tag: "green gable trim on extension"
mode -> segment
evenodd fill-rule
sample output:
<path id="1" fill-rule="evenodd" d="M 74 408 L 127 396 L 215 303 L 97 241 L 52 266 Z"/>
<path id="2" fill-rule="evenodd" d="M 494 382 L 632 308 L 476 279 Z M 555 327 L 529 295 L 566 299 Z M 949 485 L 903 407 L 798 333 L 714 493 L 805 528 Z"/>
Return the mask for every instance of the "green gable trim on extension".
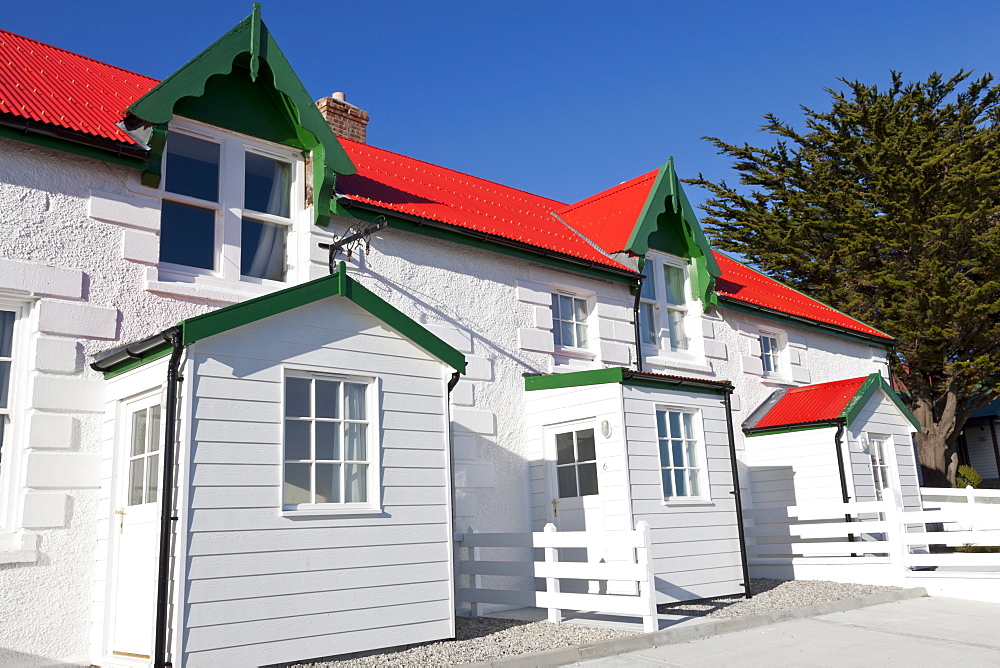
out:
<path id="1" fill-rule="evenodd" d="M 161 134 L 175 113 L 233 130 L 311 152 L 314 214 L 314 222 L 319 225 L 328 224 L 336 174 L 354 174 L 356 169 L 315 105 L 261 18 L 259 4 L 255 4 L 251 15 L 129 107 L 127 113 L 153 126 Z M 158 187 L 163 145 L 161 137 L 157 143 L 151 142 L 150 165 L 143 177 L 145 185 Z"/>
<path id="2" fill-rule="evenodd" d="M 853 423 L 869 400 L 878 390 L 882 390 L 900 412 L 911 424 L 918 433 L 922 431 L 920 424 L 913 413 L 909 410 L 882 375 L 878 373 L 872 373 L 847 404 L 841 414 L 845 419 L 848 426 Z"/>
<path id="3" fill-rule="evenodd" d="M 672 388 L 686 391 L 719 394 L 731 393 L 734 387 L 727 381 L 716 381 L 660 375 L 636 371 L 622 367 L 607 367 L 609 368 L 534 376 L 525 376 L 525 391 L 533 391 L 616 383 L 625 385 L 658 389 Z"/>
<path id="4" fill-rule="evenodd" d="M 423 350 L 462 374 L 466 373 L 466 360 L 464 355 L 348 275 L 345 263 L 340 262 L 337 273 L 184 320 L 177 325 L 181 334 L 181 345 L 187 346 L 198 341 L 326 298 L 338 296 L 346 298 L 378 319 Z M 132 357 L 104 366 L 99 359 L 92 365 L 108 379 L 164 356 L 171 350 L 161 333 L 146 341 L 160 339 L 164 342 L 148 347 L 140 358 Z M 140 341 L 135 347 L 144 347 Z"/>
<path id="5" fill-rule="evenodd" d="M 690 258 L 694 268 L 691 278 L 693 296 L 703 302 L 706 307 L 718 304 L 714 287 L 715 279 L 721 276 L 721 271 L 713 255 L 708 241 L 676 175 L 672 156 L 660 169 L 624 250 L 643 257 L 651 248 Z"/>

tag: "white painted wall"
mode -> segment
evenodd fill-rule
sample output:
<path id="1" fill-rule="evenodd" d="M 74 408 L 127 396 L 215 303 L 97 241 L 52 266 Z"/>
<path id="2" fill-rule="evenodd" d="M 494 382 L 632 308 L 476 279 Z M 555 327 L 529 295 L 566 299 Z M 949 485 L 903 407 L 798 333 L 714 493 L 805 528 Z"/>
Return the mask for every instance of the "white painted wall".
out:
<path id="1" fill-rule="evenodd" d="M 853 474 L 854 499 L 860 501 L 876 500 L 870 458 L 863 450 L 862 436 L 869 433 L 891 435 L 892 451 L 886 455 L 891 458 L 889 464 L 892 486 L 900 490 L 905 509 L 919 509 L 921 505 L 917 471 L 918 467 L 912 441 L 913 426 L 899 411 L 893 402 L 881 391 L 877 391 L 868 401 L 848 429 L 850 454 Z"/>

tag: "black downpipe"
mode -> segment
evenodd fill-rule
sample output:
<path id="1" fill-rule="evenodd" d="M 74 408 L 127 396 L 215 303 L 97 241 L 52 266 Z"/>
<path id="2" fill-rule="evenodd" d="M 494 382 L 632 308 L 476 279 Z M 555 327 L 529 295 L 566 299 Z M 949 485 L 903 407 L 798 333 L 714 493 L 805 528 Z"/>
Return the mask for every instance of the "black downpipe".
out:
<path id="1" fill-rule="evenodd" d="M 842 418 L 837 420 L 837 432 L 835 436 L 835 443 L 840 479 L 843 503 L 849 503 L 850 501 L 848 490 L 845 465 L 842 449 L 843 436 L 845 428 L 845 422 Z M 850 512 L 845 515 L 845 521 L 849 523 L 853 521 Z M 855 534 L 849 534 L 849 541 L 855 542 Z"/>
<path id="2" fill-rule="evenodd" d="M 731 465 L 734 488 L 732 492 L 735 498 L 742 567 L 744 580 L 745 598 L 750 599 L 753 595 L 750 585 L 744 523 L 736 450 L 730 392 L 728 391 L 723 394 L 726 413 Z"/>
<path id="3" fill-rule="evenodd" d="M 634 331 L 636 354 L 636 371 L 643 372 L 642 357 L 639 311 L 642 287 L 645 277 L 641 272 L 637 277 L 636 282 L 636 291 L 633 309 Z"/>
<path id="4" fill-rule="evenodd" d="M 168 603 L 170 579 L 170 557 L 173 523 L 177 518 L 173 513 L 174 473 L 174 459 L 177 434 L 177 416 L 179 385 L 182 380 L 179 370 L 182 353 L 184 348 L 179 327 L 164 332 L 164 338 L 173 346 L 168 364 L 166 404 L 164 419 L 165 424 L 163 450 L 163 474 L 161 490 L 161 511 L 156 609 L 154 652 L 154 668 L 164 668 L 173 664 L 166 661 L 168 617 Z"/>

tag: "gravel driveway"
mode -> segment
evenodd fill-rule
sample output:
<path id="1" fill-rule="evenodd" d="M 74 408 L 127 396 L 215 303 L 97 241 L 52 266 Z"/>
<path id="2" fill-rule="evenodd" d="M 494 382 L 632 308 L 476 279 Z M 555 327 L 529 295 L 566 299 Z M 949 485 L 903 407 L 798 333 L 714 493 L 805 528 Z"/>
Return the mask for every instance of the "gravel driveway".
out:
<path id="1" fill-rule="evenodd" d="M 301 666 L 346 668 L 363 667 L 406 667 L 445 666 L 484 661 L 554 648 L 595 642 L 631 635 L 639 632 L 568 624 L 555 625 L 545 622 L 528 622 L 491 618 L 460 618 L 456 622 L 456 639 L 422 644 L 405 649 L 349 659 L 296 665 Z M 659 607 L 660 614 L 731 618 L 793 608 L 811 604 L 845 599 L 898 588 L 816 581 L 787 581 L 764 579 L 751 579 L 752 599 L 721 599 L 705 604 L 683 604 Z"/>

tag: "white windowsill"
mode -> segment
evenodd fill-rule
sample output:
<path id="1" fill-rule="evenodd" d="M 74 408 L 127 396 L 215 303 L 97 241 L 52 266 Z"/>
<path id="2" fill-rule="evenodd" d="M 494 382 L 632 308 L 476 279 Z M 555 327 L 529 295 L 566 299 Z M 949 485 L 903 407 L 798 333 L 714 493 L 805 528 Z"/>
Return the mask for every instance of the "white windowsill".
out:
<path id="1" fill-rule="evenodd" d="M 334 506 L 326 507 L 318 506 L 305 509 L 282 509 L 280 513 L 282 517 L 296 518 L 297 517 L 328 517 L 358 515 L 380 515 L 384 512 L 382 506 L 372 506 L 354 507 Z"/>
<path id="2" fill-rule="evenodd" d="M 555 346 L 553 355 L 556 355 L 578 359 L 589 360 L 593 360 L 596 358 L 596 354 L 592 351 L 588 349 L 573 347 Z"/>
<path id="3" fill-rule="evenodd" d="M 771 386 L 794 387 L 800 384 L 787 377 L 774 375 L 763 375 L 761 378 L 761 383 L 765 385 Z"/>
<path id="4" fill-rule="evenodd" d="M 678 498 L 673 498 L 662 501 L 662 505 L 667 506 L 716 506 L 715 502 L 711 499 L 702 497 L 694 497 L 688 498 L 680 497 Z"/>
<path id="5" fill-rule="evenodd" d="M 686 357 L 668 357 L 660 354 L 650 355 L 644 355 L 644 364 L 660 367 L 705 373 L 712 373 L 712 369 L 711 365 L 704 361 L 696 358 Z"/>
<path id="6" fill-rule="evenodd" d="M 188 275 L 184 276 L 168 274 L 173 280 L 161 280 L 161 271 L 154 267 L 148 267 L 144 288 L 148 292 L 201 300 L 223 304 L 233 304 L 289 287 L 291 283 L 279 282 L 271 282 L 225 281 L 215 277 Z"/>
<path id="7" fill-rule="evenodd" d="M 37 536 L 33 531 L 21 530 L 16 532 L 10 532 L 0 531 L 0 564 L 21 563 L 36 563 L 38 554 L 37 549 Z"/>

